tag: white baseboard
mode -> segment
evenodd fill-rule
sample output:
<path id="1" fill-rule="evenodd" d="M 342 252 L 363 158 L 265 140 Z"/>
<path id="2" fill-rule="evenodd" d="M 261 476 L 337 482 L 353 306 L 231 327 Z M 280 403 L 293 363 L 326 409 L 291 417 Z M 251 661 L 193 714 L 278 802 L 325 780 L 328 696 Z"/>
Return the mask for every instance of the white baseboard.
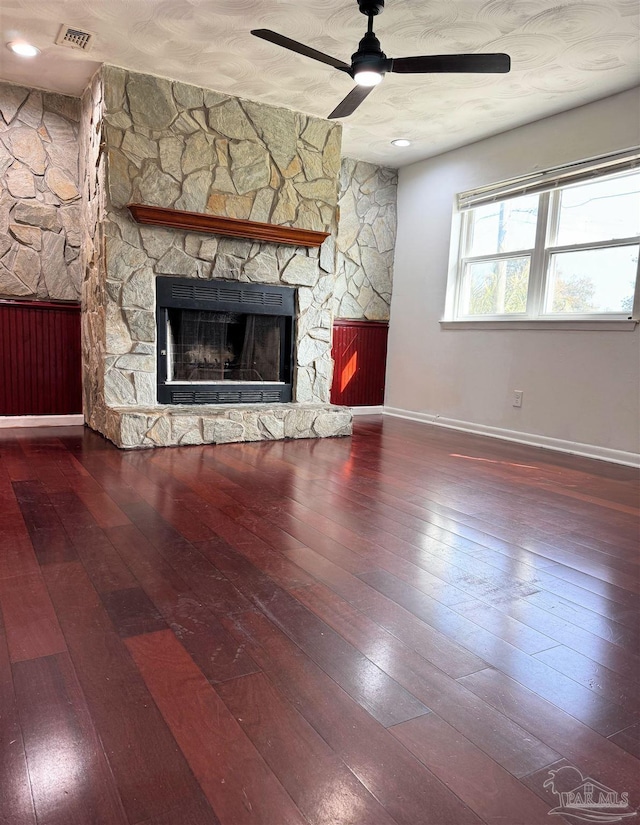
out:
<path id="1" fill-rule="evenodd" d="M 351 407 L 352 414 L 355 416 L 364 415 L 378 415 L 383 413 L 384 409 L 382 405 L 377 406 L 363 406 Z"/>
<path id="2" fill-rule="evenodd" d="M 470 422 L 455 420 L 428 413 L 423 413 L 384 406 L 383 414 L 455 430 L 466 432 L 537 447 L 625 465 L 635 467 L 640 467 L 640 454 L 575 442 L 530 433 L 526 433 Z"/>
<path id="3" fill-rule="evenodd" d="M 81 413 L 75 415 L 59 415 L 29 416 L 0 416 L 0 428 L 14 428 L 59 426 L 84 425 L 84 417 Z"/>

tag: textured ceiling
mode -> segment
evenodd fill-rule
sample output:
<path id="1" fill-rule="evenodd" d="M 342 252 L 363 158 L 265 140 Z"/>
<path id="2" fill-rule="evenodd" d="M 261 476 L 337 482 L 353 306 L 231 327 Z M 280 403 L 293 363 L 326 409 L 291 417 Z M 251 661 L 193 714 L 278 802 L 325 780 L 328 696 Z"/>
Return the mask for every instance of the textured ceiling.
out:
<path id="1" fill-rule="evenodd" d="M 632 87 L 640 82 L 639 0 L 599 0 L 592 2 L 540 0 L 387 0 L 387 7 L 374 26 L 384 51 L 391 57 L 481 51 L 505 51 L 513 57 L 510 75 L 388 76 L 353 116 L 344 120 L 344 154 L 396 167 Z M 79 95 L 100 62 L 157 74 L 244 97 L 325 117 L 353 85 L 345 74 L 252 37 L 250 28 L 269 28 L 348 61 L 366 27 L 366 18 L 360 14 L 355 0 L 0 0 L 0 25 L 4 42 L 21 37 L 37 45 L 43 54 L 29 62 L 0 47 L 0 79 Z M 90 55 L 53 45 L 62 22 L 97 34 Z M 389 145 L 396 136 L 412 139 L 413 147 L 401 150 Z"/>

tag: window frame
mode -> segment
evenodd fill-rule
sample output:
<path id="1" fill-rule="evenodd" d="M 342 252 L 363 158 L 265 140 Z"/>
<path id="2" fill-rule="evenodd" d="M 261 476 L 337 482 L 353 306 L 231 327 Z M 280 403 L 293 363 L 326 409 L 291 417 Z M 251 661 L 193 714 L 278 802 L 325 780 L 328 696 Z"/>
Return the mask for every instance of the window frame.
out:
<path id="1" fill-rule="evenodd" d="M 587 241 L 582 243 L 558 245 L 561 194 L 566 188 L 638 172 L 638 165 L 628 162 L 623 169 L 613 169 L 607 163 L 600 166 L 590 164 L 592 171 L 587 176 L 579 163 L 581 174 L 572 180 L 570 175 L 557 177 L 552 185 L 533 187 L 526 185 L 518 187 L 507 182 L 495 185 L 495 196 L 491 197 L 491 187 L 485 187 L 474 202 L 474 193 L 461 193 L 458 197 L 458 205 L 452 230 L 451 257 L 446 312 L 442 325 L 449 328 L 483 326 L 487 328 L 499 328 L 507 325 L 511 328 L 584 328 L 603 329 L 632 328 L 640 321 L 640 254 L 636 274 L 632 312 L 554 313 L 545 311 L 553 255 L 565 252 L 576 252 L 630 246 L 640 246 L 640 235 L 603 241 Z M 470 264 L 525 257 L 530 259 L 526 312 L 485 315 L 466 315 L 462 313 L 467 271 Z M 512 250 L 508 252 L 477 255 L 466 254 L 471 248 L 474 209 L 490 202 L 498 203 L 533 193 L 538 195 L 538 212 L 533 248 Z M 640 154 L 636 152 L 631 157 L 637 161 Z M 539 174 L 550 176 L 554 170 Z"/>

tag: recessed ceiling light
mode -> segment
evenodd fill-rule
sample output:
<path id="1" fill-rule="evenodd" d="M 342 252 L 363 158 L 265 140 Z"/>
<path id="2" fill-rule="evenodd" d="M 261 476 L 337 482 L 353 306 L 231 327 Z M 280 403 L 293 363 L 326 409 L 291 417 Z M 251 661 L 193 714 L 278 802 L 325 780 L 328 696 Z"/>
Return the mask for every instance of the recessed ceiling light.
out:
<path id="1" fill-rule="evenodd" d="M 37 56 L 40 52 L 39 49 L 25 41 L 12 41 L 7 44 L 8 48 L 17 55 L 28 58 Z"/>
<path id="2" fill-rule="evenodd" d="M 396 139 L 392 141 L 391 140 L 391 144 L 397 147 L 407 147 L 411 145 L 411 141 L 407 139 Z"/>

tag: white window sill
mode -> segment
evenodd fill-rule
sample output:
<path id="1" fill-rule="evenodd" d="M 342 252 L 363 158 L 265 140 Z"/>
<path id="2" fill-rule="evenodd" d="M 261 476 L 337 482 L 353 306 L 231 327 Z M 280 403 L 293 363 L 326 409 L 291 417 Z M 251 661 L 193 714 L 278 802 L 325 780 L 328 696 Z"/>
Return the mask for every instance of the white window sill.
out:
<path id="1" fill-rule="evenodd" d="M 518 329 L 543 330 L 598 331 L 633 331 L 640 320 L 622 320 L 563 319 L 561 320 L 443 320 L 439 321 L 441 329 L 446 330 L 513 330 Z"/>

